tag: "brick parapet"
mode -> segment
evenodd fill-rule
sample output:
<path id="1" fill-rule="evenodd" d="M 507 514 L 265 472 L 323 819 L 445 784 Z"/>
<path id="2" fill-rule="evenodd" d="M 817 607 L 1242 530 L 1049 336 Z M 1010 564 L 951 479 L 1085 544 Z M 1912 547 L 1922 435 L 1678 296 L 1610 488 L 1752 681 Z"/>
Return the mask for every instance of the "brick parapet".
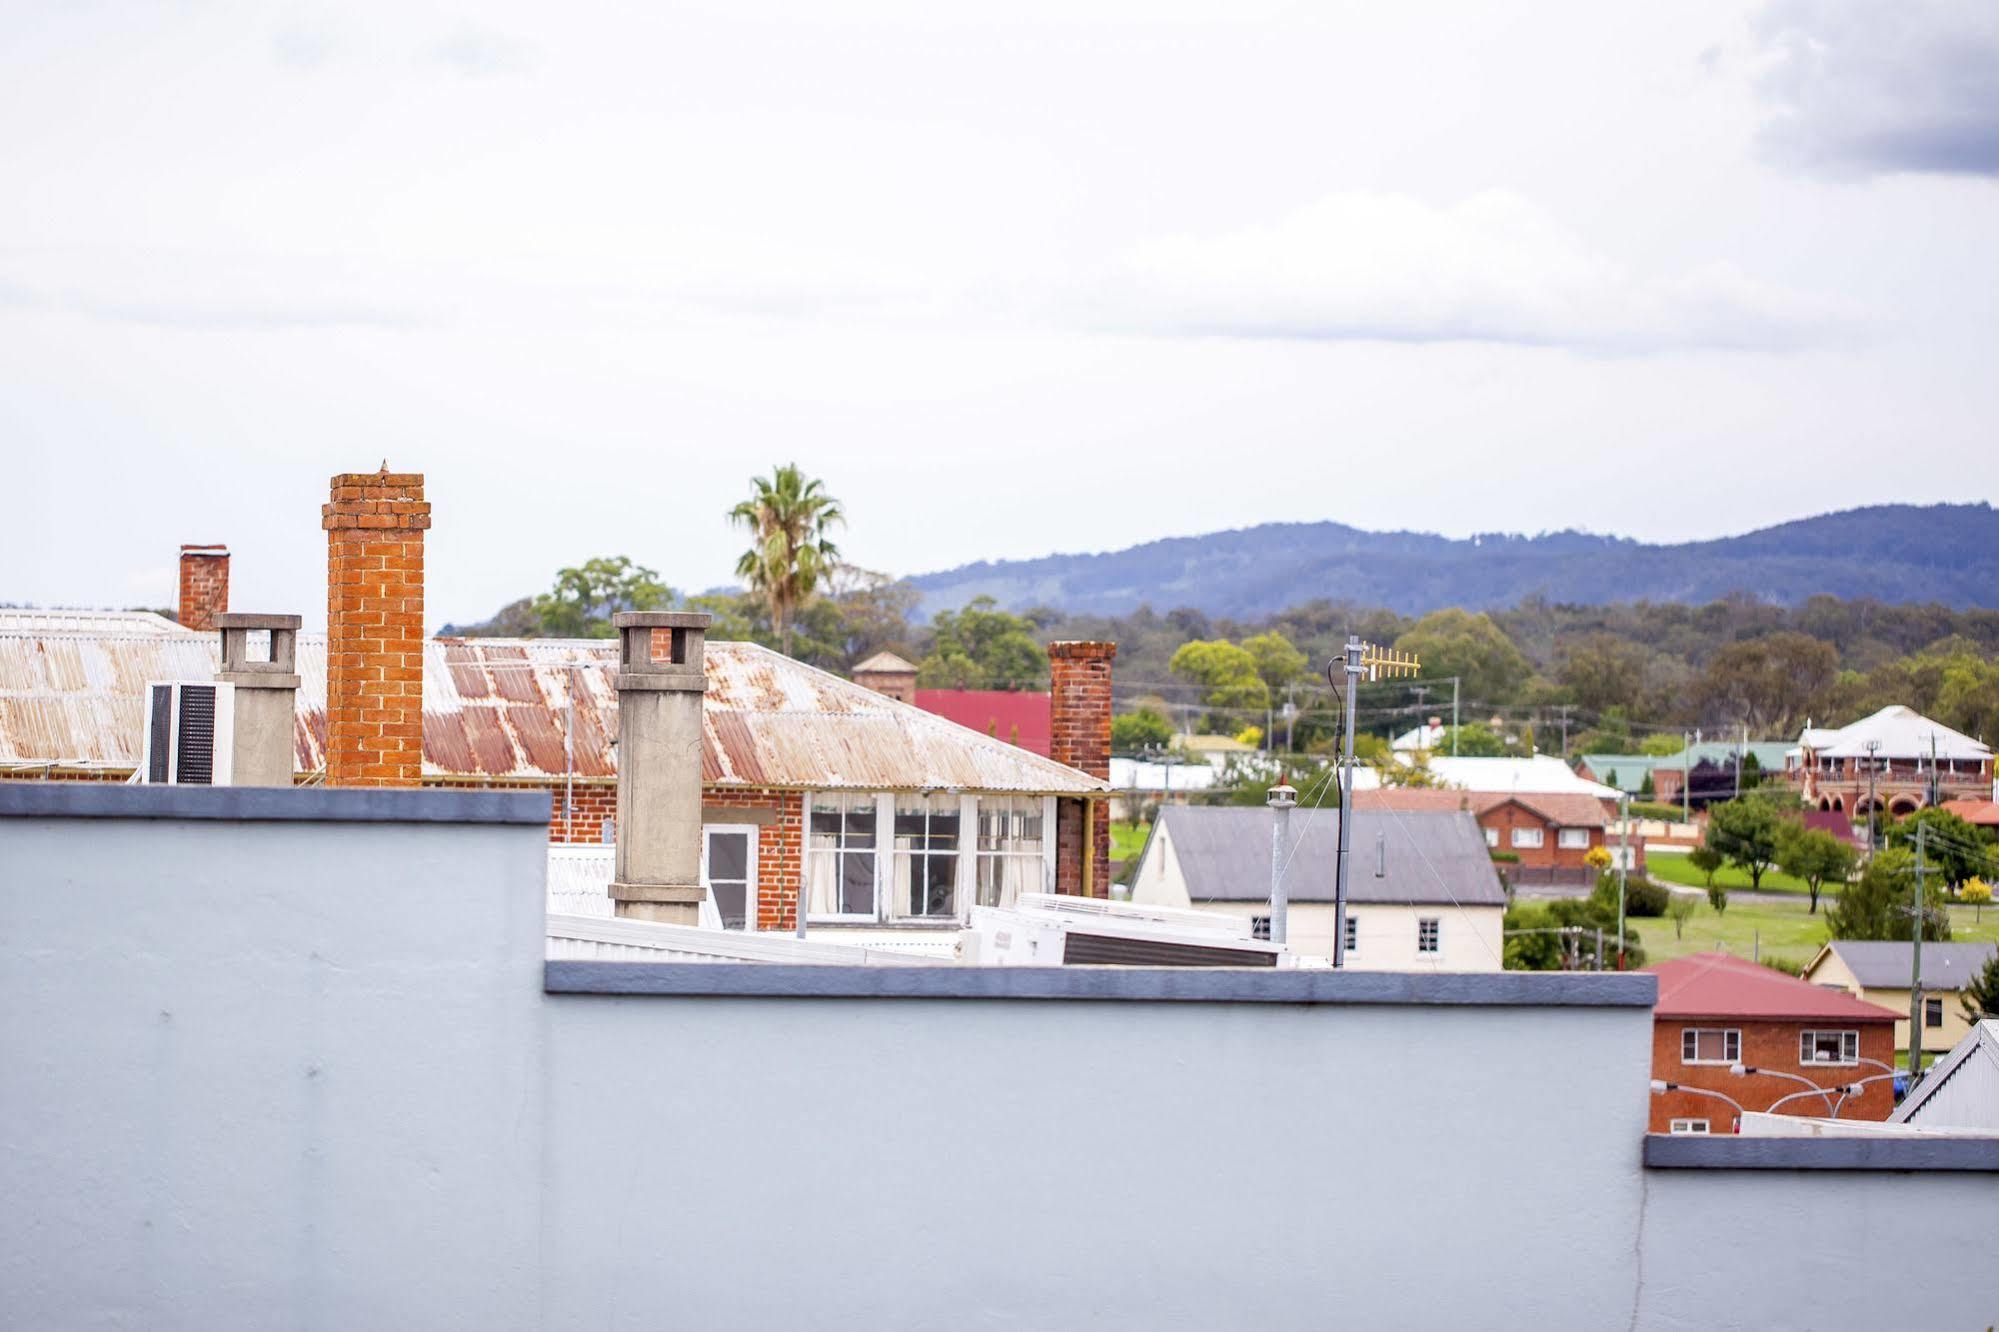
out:
<path id="1" fill-rule="evenodd" d="M 206 632 L 216 629 L 216 617 L 228 610 L 230 555 L 225 546 L 183 544 L 180 549 L 178 575 L 177 618 L 184 628 Z"/>

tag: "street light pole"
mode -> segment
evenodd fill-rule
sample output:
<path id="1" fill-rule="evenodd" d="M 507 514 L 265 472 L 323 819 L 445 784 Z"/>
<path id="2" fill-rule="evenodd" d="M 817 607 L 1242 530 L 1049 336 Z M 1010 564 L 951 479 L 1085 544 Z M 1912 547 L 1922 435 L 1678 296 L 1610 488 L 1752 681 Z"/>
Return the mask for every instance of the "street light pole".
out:
<path id="1" fill-rule="evenodd" d="M 1925 889 L 1925 837 L 1927 824 L 1918 819 L 1917 826 L 1914 888 L 1915 898 L 1912 910 L 1912 962 L 1908 1081 L 1908 1090 L 1912 1092 L 1921 1073 L 1922 1059 L 1924 993 L 1921 984 L 1921 950 L 1927 919 L 1927 903 Z"/>

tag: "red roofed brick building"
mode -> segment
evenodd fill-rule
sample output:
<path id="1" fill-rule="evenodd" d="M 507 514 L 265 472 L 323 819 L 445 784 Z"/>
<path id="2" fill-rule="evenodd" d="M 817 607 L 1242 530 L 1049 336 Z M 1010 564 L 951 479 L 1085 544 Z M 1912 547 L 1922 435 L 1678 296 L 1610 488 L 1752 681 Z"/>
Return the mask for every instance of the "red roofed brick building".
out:
<path id="1" fill-rule="evenodd" d="M 1724 1133 L 1740 1129 L 1734 1103 L 1746 1111 L 1766 1111 L 1794 1092 L 1808 1093 L 1777 1108 L 1776 1112 L 1819 1117 L 1882 1121 L 1894 1108 L 1892 1081 L 1884 1077 L 1845 1097 L 1811 1094 L 1810 1086 L 1838 1088 L 1893 1069 L 1895 1013 L 1835 989 L 1814 985 L 1745 959 L 1718 953 L 1701 953 L 1647 967 L 1660 981 L 1654 1020 L 1653 1080 L 1669 1087 L 1652 1098 L 1650 1133 Z"/>
<path id="2" fill-rule="evenodd" d="M 1593 881 L 1595 872 L 1585 861 L 1592 848 L 1606 846 L 1610 821 L 1599 798 L 1583 793 L 1510 793 L 1403 787 L 1355 792 L 1357 810 L 1470 810 L 1481 826 L 1489 849 L 1517 857 L 1517 866 L 1507 876 L 1517 883 L 1586 885 Z M 1635 871 L 1644 869 L 1642 839 L 1632 840 Z"/>

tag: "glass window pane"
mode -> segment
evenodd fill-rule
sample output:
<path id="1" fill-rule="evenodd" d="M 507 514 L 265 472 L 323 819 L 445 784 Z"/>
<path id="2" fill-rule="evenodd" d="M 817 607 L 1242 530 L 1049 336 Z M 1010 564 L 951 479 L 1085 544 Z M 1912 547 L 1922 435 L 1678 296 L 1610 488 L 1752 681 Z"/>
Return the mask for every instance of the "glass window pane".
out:
<path id="1" fill-rule="evenodd" d="M 748 861 L 748 836 L 740 833 L 713 833 L 708 838 L 708 859 L 710 880 L 742 880 L 747 877 Z"/>
<path id="2" fill-rule="evenodd" d="M 841 904 L 839 910 L 844 914 L 874 914 L 874 855 L 870 852 L 856 853 L 850 852 L 841 855 Z"/>
<path id="3" fill-rule="evenodd" d="M 711 882 L 710 889 L 725 929 L 740 930 L 745 928 L 747 884 L 739 880 L 734 882 L 722 881 Z"/>

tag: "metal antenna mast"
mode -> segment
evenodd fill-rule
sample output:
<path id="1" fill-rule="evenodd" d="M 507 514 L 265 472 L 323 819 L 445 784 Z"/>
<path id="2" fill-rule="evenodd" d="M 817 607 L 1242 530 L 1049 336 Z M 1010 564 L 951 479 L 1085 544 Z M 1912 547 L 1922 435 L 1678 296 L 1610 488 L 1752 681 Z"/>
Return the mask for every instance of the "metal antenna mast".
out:
<path id="1" fill-rule="evenodd" d="M 1357 685 L 1364 676 L 1370 682 L 1382 678 L 1415 677 L 1421 666 L 1417 655 L 1382 649 L 1350 634 L 1347 641 L 1343 658 L 1327 664 L 1327 678 L 1335 690 L 1339 690 L 1338 672 L 1345 674 L 1344 707 L 1345 724 L 1343 745 L 1335 893 L 1335 912 L 1331 959 L 1333 967 L 1342 968 L 1344 963 L 1353 800 L 1354 736 L 1357 720 Z"/>

